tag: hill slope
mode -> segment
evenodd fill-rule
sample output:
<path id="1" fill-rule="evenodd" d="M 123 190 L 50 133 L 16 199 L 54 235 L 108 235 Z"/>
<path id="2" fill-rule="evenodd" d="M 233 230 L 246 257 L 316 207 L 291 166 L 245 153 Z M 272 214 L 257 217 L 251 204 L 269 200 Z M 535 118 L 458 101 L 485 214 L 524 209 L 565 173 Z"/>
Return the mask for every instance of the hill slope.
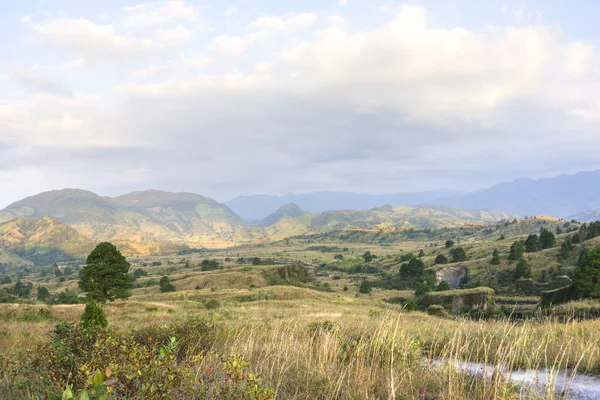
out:
<path id="1" fill-rule="evenodd" d="M 33 218 L 21 218 L 0 224 L 0 248 L 36 264 L 49 264 L 85 258 L 95 246 L 95 242 L 62 223 L 49 217 Z"/>
<path id="2" fill-rule="evenodd" d="M 283 196 L 265 195 L 239 196 L 225 203 L 238 215 L 247 220 L 260 220 L 273 213 L 284 205 L 292 203 L 304 210 L 313 213 L 319 213 L 332 210 L 367 210 L 388 204 L 412 206 L 430 202 L 436 199 L 458 195 L 462 192 L 443 189 L 430 191 L 410 193 L 401 193 L 377 195 L 327 191 L 304 194 L 287 194 Z"/>
<path id="3" fill-rule="evenodd" d="M 202 245 L 218 238 L 218 242 L 232 237 L 245 229 L 247 225 L 227 207 L 203 196 L 189 193 L 172 193 L 152 190 L 132 193 L 114 198 L 102 197 L 90 192 L 74 189 L 65 189 L 57 191 L 45 192 L 22 200 L 10 205 L 0 213 L 0 219 L 5 221 L 19 217 L 34 218 L 44 216 L 49 216 L 69 225 L 80 233 L 96 240 L 108 240 L 130 245 L 133 252 L 144 254 L 150 251 L 139 244 L 148 245 L 157 251 L 170 243 Z"/>
<path id="4" fill-rule="evenodd" d="M 583 172 L 573 175 L 561 175 L 557 177 L 537 180 L 523 179 L 502 183 L 481 191 L 461 196 L 431 201 L 432 203 L 451 207 L 467 209 L 490 209 L 518 214 L 522 216 L 543 215 L 551 215 L 556 217 L 565 218 L 577 213 L 593 209 L 600 208 L 600 170 L 590 172 Z"/>
<path id="5" fill-rule="evenodd" d="M 268 216 L 262 220 L 255 224 L 255 226 L 262 227 L 266 227 L 271 226 L 285 219 L 297 218 L 301 217 L 306 214 L 300 207 L 292 203 L 290 203 L 285 205 L 278 209 L 275 213 Z"/>

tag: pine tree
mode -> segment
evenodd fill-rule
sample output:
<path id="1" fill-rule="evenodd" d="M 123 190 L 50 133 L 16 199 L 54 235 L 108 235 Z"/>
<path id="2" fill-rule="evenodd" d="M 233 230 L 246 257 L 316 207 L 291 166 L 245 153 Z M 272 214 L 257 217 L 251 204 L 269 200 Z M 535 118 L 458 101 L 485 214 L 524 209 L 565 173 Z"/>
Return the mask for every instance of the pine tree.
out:
<path id="1" fill-rule="evenodd" d="M 525 246 L 525 251 L 529 253 L 539 251 L 540 247 L 539 242 L 539 237 L 536 235 L 529 235 L 524 244 Z"/>
<path id="2" fill-rule="evenodd" d="M 556 239 L 554 234 L 545 228 L 540 235 L 539 242 L 540 248 L 543 249 L 548 249 L 554 247 L 556 244 Z"/>
<path id="3" fill-rule="evenodd" d="M 105 312 L 104 311 L 101 306 L 92 301 L 88 302 L 83 313 L 80 321 L 83 327 L 87 328 L 92 327 L 101 327 L 106 328 L 108 324 Z"/>
<path id="4" fill-rule="evenodd" d="M 521 259 L 523 256 L 525 251 L 525 247 L 521 241 L 518 241 L 514 242 L 510 249 L 510 251 L 508 259 L 512 261 L 516 261 Z"/>
<path id="5" fill-rule="evenodd" d="M 87 293 L 89 298 L 102 303 L 120 298 L 126 298 L 130 296 L 130 290 L 132 286 L 133 276 L 128 275 L 130 265 L 122 254 L 118 251 L 116 247 L 110 243 L 105 242 L 100 244 L 88 255 L 86 266 L 81 270 L 79 286 L 82 291 Z"/>
<path id="6" fill-rule="evenodd" d="M 522 278 L 530 278 L 531 276 L 531 267 L 529 263 L 523 258 L 521 258 L 518 263 L 515 269 L 515 275 L 517 279 Z"/>
<path id="7" fill-rule="evenodd" d="M 493 265 L 497 265 L 501 263 L 501 261 L 498 249 L 494 249 L 493 253 L 492 258 L 491 264 Z"/>

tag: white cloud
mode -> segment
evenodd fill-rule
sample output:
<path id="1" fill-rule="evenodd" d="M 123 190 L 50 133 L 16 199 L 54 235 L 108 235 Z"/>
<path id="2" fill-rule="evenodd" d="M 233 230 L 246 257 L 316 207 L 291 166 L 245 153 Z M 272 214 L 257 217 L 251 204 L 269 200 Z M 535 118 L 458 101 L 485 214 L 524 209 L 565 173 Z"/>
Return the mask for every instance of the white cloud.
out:
<path id="1" fill-rule="evenodd" d="M 344 6 L 348 4 L 348 0 L 339 0 L 339 4 L 343 6 Z"/>
<path id="2" fill-rule="evenodd" d="M 127 6 L 122 8 L 124 15 L 119 24 L 127 27 L 138 28 L 150 27 L 162 25 L 170 23 L 177 23 L 186 22 L 199 23 L 200 19 L 196 8 L 182 0 L 173 0 L 169 1 L 159 1 L 144 3 L 132 6 Z"/>
<path id="3" fill-rule="evenodd" d="M 240 36 L 221 35 L 215 38 L 211 45 L 211 49 L 223 55 L 228 56 L 240 56 L 244 54 L 246 49 L 247 43 L 246 39 Z"/>
<path id="4" fill-rule="evenodd" d="M 239 9 L 235 7 L 230 7 L 225 10 L 225 14 L 229 16 L 233 16 L 239 13 Z"/>
<path id="5" fill-rule="evenodd" d="M 296 13 L 283 16 L 267 15 L 261 17 L 251 22 L 248 26 L 250 29 L 266 31 L 289 30 L 293 30 L 313 25 L 318 19 L 317 14 L 313 12 L 309 13 L 306 12 L 302 13 Z"/>

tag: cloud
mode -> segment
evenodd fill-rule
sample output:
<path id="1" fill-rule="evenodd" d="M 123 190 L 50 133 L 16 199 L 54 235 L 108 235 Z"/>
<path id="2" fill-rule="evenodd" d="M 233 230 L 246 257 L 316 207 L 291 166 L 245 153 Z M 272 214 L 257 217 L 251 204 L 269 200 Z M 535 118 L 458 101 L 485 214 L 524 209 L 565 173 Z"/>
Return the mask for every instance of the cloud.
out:
<path id="1" fill-rule="evenodd" d="M 229 16 L 233 16 L 239 13 L 239 9 L 235 7 L 230 7 L 225 10 L 225 14 Z"/>
<path id="2" fill-rule="evenodd" d="M 577 166 L 582 169 L 600 167 L 597 160 L 600 89 L 597 73 L 598 55 L 592 44 L 571 39 L 556 25 L 489 26 L 479 29 L 431 24 L 430 12 L 422 6 L 402 6 L 382 15 L 388 20 L 364 29 L 349 29 L 311 14 L 264 15 L 235 30 L 221 29 L 205 37 L 201 46 L 192 47 L 196 32 L 184 17 L 170 18 L 168 23 L 136 28 L 145 32 L 128 34 L 117 21 L 97 23 L 87 19 L 52 19 L 30 23 L 36 33 L 69 54 L 69 60 L 84 60 L 87 65 L 101 65 L 112 60 L 131 62 L 126 66 L 115 65 L 122 82 L 86 93 L 80 90 L 51 102 L 37 90 L 22 99 L 0 102 L 0 143 L 11 150 L 11 165 L 26 165 L 56 183 L 71 182 L 106 193 L 152 187 L 176 190 L 189 190 L 223 198 L 240 193 L 327 190 L 354 190 L 366 192 L 393 192 L 447 187 L 472 188 L 519 176 L 536 176 Z M 9 180 L 24 177 L 3 164 L 0 170 Z M 256 45 L 256 34 L 265 32 L 277 39 Z M 80 69 L 83 79 L 101 79 L 94 70 Z"/>
<path id="3" fill-rule="evenodd" d="M 268 31 L 289 30 L 293 30 L 313 25 L 318 19 L 317 14 L 313 12 L 309 13 L 305 12 L 303 13 L 297 13 L 284 16 L 266 15 L 259 18 L 251 22 L 248 26 L 251 29 L 255 30 Z"/>
<path id="4" fill-rule="evenodd" d="M 62 96 L 71 96 L 72 91 L 59 82 L 50 78 L 41 76 L 30 70 L 21 69 L 14 72 L 11 76 L 12 80 L 16 82 L 23 87 L 30 91 L 50 94 Z"/>
<path id="5" fill-rule="evenodd" d="M 169 1 L 159 1 L 144 3 L 132 6 L 121 7 L 125 16 L 120 20 L 120 24 L 126 27 L 135 28 L 144 28 L 158 26 L 170 23 L 176 23 L 189 22 L 197 24 L 201 22 L 197 9 L 184 1 L 175 0 Z"/>

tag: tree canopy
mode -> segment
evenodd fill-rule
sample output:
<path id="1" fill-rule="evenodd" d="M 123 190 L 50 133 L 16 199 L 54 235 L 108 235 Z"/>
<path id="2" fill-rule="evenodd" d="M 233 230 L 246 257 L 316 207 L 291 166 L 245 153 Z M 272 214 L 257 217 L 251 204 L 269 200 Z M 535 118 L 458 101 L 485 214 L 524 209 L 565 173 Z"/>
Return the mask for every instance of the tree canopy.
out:
<path id="1" fill-rule="evenodd" d="M 466 252 L 463 247 L 459 247 L 452 249 L 450 253 L 452 257 L 452 261 L 453 263 L 467 261 L 468 257 Z"/>
<path id="2" fill-rule="evenodd" d="M 524 244 L 525 248 L 525 251 L 529 253 L 532 252 L 536 252 L 540 249 L 539 238 L 538 236 L 533 234 L 534 235 L 529 235 Z"/>
<path id="3" fill-rule="evenodd" d="M 547 249 L 556 246 L 556 239 L 554 234 L 545 228 L 540 234 L 539 243 L 541 249 Z"/>
<path id="4" fill-rule="evenodd" d="M 502 262 L 501 261 L 498 249 L 494 249 L 492 256 L 491 264 L 494 265 L 498 265 Z"/>
<path id="5" fill-rule="evenodd" d="M 521 241 L 518 241 L 514 242 L 510 249 L 509 260 L 515 261 L 520 260 L 523 256 L 525 251 L 525 247 Z"/>
<path id="6" fill-rule="evenodd" d="M 521 258 L 518 263 L 515 269 L 515 275 L 517 279 L 522 278 L 530 278 L 531 276 L 531 267 L 528 261 L 523 258 Z"/>
<path id="7" fill-rule="evenodd" d="M 79 284 L 79 288 L 87 294 L 90 299 L 103 303 L 117 299 L 129 297 L 133 277 L 128 274 L 130 264 L 112 243 L 104 242 L 98 245 L 90 254 L 87 258 L 86 266 L 81 270 Z"/>
<path id="8" fill-rule="evenodd" d="M 436 258 L 434 262 L 434 264 L 438 265 L 439 264 L 446 264 L 448 263 L 448 259 L 445 255 L 441 254 L 439 254 Z"/>
<path id="9" fill-rule="evenodd" d="M 594 249 L 584 251 L 581 256 L 578 265 L 573 273 L 573 285 L 580 297 L 600 298 L 600 248 L 596 248 Z"/>

